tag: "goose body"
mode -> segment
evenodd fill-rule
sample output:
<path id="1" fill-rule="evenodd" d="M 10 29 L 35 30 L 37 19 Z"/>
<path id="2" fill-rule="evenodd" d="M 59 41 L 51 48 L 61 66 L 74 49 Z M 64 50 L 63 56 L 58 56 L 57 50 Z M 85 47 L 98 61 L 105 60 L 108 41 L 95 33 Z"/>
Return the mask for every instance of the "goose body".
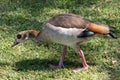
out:
<path id="1" fill-rule="evenodd" d="M 63 62 L 64 60 L 65 55 L 67 50 L 67 46 L 69 46 L 73 48 L 77 51 L 79 55 L 82 59 L 83 68 L 88 68 L 88 65 L 84 56 L 83 52 L 79 47 L 78 43 L 84 42 L 83 41 L 87 38 L 93 36 L 98 33 L 99 34 L 104 35 L 108 35 L 112 37 L 113 38 L 117 38 L 116 36 L 111 33 L 114 29 L 112 26 L 109 26 L 93 22 L 80 16 L 73 14 L 60 14 L 55 16 L 54 16 L 46 21 L 44 22 L 43 27 L 40 31 L 41 32 L 34 30 L 28 30 L 22 31 L 18 33 L 17 38 L 13 44 L 12 47 L 16 45 L 21 42 L 30 38 L 34 38 L 38 41 L 49 42 L 53 42 L 61 44 L 65 45 L 64 46 L 60 59 L 58 66 L 56 66 L 50 65 L 51 68 L 60 68 L 64 66 Z"/>
<path id="2" fill-rule="evenodd" d="M 81 39 L 77 37 L 77 36 L 81 34 L 85 29 L 71 28 L 69 28 L 57 27 L 48 23 L 43 27 L 42 31 L 41 29 L 40 37 L 39 35 L 37 40 L 39 41 L 50 42 L 52 42 L 59 43 L 64 45 L 72 47 L 77 43 L 83 40 L 81 37 Z"/>

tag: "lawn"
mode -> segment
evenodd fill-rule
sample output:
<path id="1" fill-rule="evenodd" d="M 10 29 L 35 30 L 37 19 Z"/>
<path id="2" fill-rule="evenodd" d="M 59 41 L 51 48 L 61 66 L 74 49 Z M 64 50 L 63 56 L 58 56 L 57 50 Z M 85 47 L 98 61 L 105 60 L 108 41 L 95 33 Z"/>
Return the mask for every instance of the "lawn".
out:
<path id="1" fill-rule="evenodd" d="M 23 43 L 13 48 L 10 47 L 19 31 L 30 29 L 40 30 L 44 21 L 57 14 L 64 13 L 73 13 L 84 17 L 94 21 L 104 23 L 102 24 L 112 25 L 116 27 L 116 31 L 115 32 L 118 36 L 119 38 L 120 34 L 120 1 L 118 0 L 0 0 L 0 80 L 120 80 L 120 38 L 116 39 L 107 38 L 103 36 L 98 37 L 94 37 L 89 41 L 85 43 L 80 44 L 80 46 L 83 50 L 84 51 L 87 62 L 90 66 L 90 69 L 86 70 L 82 69 L 80 72 L 76 73 L 73 72 L 73 69 L 77 67 L 82 67 L 81 59 L 78 55 L 73 49 L 69 48 L 68 49 L 67 55 L 64 62 L 65 66 L 65 67 L 61 69 L 53 70 L 49 68 L 48 64 L 52 63 L 57 64 L 59 60 L 61 51 L 62 49 L 62 45 L 53 43 L 49 43 L 39 44 L 34 42 L 30 40 Z M 111 63 L 112 61 L 116 61 L 115 65 Z"/>

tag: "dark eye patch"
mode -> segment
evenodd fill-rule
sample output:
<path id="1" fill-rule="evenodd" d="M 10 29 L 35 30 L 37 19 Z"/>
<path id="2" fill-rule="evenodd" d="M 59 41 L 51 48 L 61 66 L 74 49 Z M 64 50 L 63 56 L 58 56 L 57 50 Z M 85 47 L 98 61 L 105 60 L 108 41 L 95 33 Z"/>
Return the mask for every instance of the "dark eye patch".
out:
<path id="1" fill-rule="evenodd" d="M 17 36 L 18 40 L 19 39 L 22 37 L 19 33 Z"/>

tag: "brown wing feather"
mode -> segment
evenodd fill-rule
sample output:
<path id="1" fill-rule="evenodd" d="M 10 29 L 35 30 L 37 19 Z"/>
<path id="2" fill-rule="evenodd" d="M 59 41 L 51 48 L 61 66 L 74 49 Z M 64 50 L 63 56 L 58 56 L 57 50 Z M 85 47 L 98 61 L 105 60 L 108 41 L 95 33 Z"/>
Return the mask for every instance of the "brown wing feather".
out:
<path id="1" fill-rule="evenodd" d="M 109 33 L 109 29 L 110 30 L 108 26 L 98 23 L 91 21 L 80 16 L 73 14 L 61 14 L 57 15 L 51 18 L 44 23 L 49 23 L 57 27 L 72 28 L 86 28 L 90 31 L 102 34 L 106 34 Z"/>
<path id="2" fill-rule="evenodd" d="M 62 27 L 67 28 L 86 28 L 89 22 L 89 21 L 80 16 L 73 14 L 61 14 L 57 15 L 51 18 L 44 23 L 49 23 L 53 25 Z"/>

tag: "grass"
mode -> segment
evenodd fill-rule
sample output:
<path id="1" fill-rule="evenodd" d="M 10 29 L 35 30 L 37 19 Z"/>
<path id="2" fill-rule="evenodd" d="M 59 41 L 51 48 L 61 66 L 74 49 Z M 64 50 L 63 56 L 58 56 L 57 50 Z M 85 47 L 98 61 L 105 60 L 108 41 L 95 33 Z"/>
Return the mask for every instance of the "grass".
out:
<path id="1" fill-rule="evenodd" d="M 95 37 L 91 40 L 83 44 L 80 44 L 80 46 L 83 50 L 85 54 L 87 61 L 90 66 L 90 69 L 86 70 L 82 70 L 78 73 L 73 73 L 73 69 L 77 67 L 82 67 L 81 60 L 77 54 L 73 49 L 69 48 L 68 49 L 68 53 L 65 59 L 65 68 L 61 69 L 53 70 L 49 68 L 48 64 L 52 63 L 57 64 L 59 60 L 60 54 L 62 47 L 62 45 L 57 44 L 53 43 L 49 44 L 46 43 L 41 45 L 36 43 L 32 41 L 28 41 L 13 48 L 10 47 L 15 38 L 16 34 L 20 31 L 28 29 L 33 29 L 40 30 L 43 22 L 53 16 L 60 13 L 72 13 L 83 16 L 94 21 L 103 23 L 104 24 L 116 26 L 116 30 L 115 32 L 119 37 L 120 35 L 120 6 L 119 0 L 91 0 L 93 1 L 87 0 L 0 0 L 0 80 L 120 80 L 120 75 L 119 77 L 120 69 L 120 38 L 116 39 L 118 40 L 102 37 Z M 118 61 L 113 66 L 110 62 L 114 60 Z"/>

